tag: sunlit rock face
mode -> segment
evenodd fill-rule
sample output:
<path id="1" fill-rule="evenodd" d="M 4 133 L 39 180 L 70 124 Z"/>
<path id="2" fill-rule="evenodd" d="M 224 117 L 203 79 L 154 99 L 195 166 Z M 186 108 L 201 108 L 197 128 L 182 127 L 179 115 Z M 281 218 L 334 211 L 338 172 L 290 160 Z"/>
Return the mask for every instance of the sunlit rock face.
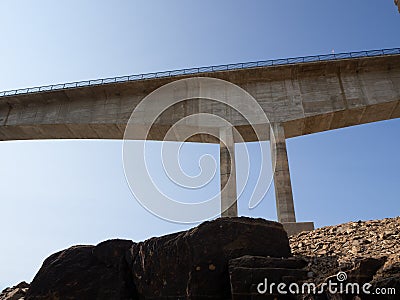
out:
<path id="1" fill-rule="evenodd" d="M 308 263 L 306 269 L 311 276 L 310 281 L 320 284 L 341 271 L 347 272 L 347 282 L 371 283 L 372 289 L 379 288 L 396 288 L 396 295 L 363 295 L 360 299 L 399 299 L 400 287 L 400 217 L 376 220 L 351 222 L 333 226 L 322 227 L 310 232 L 304 232 L 289 238 L 293 255 L 305 259 Z M 344 297 L 334 299 L 349 299 Z"/>

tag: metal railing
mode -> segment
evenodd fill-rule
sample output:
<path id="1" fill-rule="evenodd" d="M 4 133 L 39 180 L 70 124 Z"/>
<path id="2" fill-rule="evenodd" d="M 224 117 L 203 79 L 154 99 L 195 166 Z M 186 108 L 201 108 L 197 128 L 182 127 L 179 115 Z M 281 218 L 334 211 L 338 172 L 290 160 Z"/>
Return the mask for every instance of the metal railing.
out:
<path id="1" fill-rule="evenodd" d="M 261 67 L 296 64 L 301 63 L 324 61 L 340 60 L 344 59 L 392 55 L 400 54 L 400 48 L 394 48 L 390 49 L 385 49 L 364 51 L 344 53 L 319 55 L 271 60 L 241 63 L 204 67 L 158 72 L 125 76 L 75 82 L 20 89 L 5 91 L 0 92 L 0 97 L 49 91 L 63 90 L 66 89 L 100 85 L 123 82 L 160 78 L 173 77 L 183 75 L 190 75 L 211 72 L 247 69 Z"/>

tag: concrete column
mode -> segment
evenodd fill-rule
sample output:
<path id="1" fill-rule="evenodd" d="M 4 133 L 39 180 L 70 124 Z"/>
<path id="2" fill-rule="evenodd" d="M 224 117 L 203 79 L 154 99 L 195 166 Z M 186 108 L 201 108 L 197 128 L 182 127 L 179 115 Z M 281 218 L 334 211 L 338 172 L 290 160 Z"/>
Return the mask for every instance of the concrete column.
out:
<path id="1" fill-rule="evenodd" d="M 271 123 L 271 129 L 270 142 L 271 148 L 272 162 L 275 167 L 274 178 L 274 182 L 276 202 L 278 221 L 282 223 L 289 222 L 296 222 L 290 175 L 289 168 L 286 145 L 284 129 L 282 124 L 278 123 Z"/>
<path id="2" fill-rule="evenodd" d="M 221 192 L 221 217 L 238 217 L 237 202 L 236 174 L 235 163 L 235 147 L 233 135 L 233 127 L 225 127 L 220 129 L 220 170 Z"/>

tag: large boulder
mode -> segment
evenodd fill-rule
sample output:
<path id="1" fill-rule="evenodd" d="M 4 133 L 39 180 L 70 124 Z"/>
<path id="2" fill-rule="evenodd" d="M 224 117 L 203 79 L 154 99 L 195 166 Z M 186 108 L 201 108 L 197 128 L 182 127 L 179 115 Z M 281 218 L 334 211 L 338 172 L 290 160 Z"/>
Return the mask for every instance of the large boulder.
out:
<path id="1" fill-rule="evenodd" d="M 304 281 L 307 277 L 307 271 L 303 269 L 308 263 L 301 258 L 289 257 L 291 258 L 278 258 L 270 257 L 250 256 L 246 255 L 229 261 L 229 270 L 231 290 L 232 295 L 231 299 L 235 300 L 248 299 L 296 299 L 291 295 L 284 297 L 276 292 L 276 288 L 272 291 L 267 288 L 265 281 L 266 279 L 269 285 L 276 285 L 280 283 L 290 284 Z"/>
<path id="2" fill-rule="evenodd" d="M 101 243 L 96 246 L 77 246 L 55 253 L 46 259 L 31 284 L 25 299 L 143 299 L 229 299 L 231 295 L 228 261 L 246 255 L 283 258 L 291 256 L 288 237 L 280 223 L 258 219 L 241 217 L 239 218 L 221 218 L 206 222 L 190 230 L 150 239 L 137 244 L 126 240 L 112 240 Z"/>
<path id="3" fill-rule="evenodd" d="M 100 300 L 119 299 L 136 299 L 136 292 L 131 277 L 131 273 L 124 256 L 133 244 L 133 241 L 123 240 L 110 240 L 95 246 L 75 246 L 52 255 L 46 259 L 31 284 L 25 299 L 96 299 Z"/>
<path id="4" fill-rule="evenodd" d="M 240 217 L 238 218 L 219 218 L 215 220 L 206 222 L 190 230 L 155 238 L 136 244 L 132 245 L 129 259 L 136 288 L 141 298 L 150 299 L 230 299 L 231 295 L 228 268 L 228 260 L 246 255 L 270 257 L 289 257 L 291 254 L 287 235 L 280 223 L 258 219 Z"/>

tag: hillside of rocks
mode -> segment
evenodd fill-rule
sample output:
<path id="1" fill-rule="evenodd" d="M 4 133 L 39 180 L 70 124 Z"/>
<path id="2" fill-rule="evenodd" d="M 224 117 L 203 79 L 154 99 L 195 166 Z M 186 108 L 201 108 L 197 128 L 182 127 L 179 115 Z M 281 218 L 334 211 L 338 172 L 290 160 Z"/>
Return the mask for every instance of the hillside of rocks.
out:
<path id="1" fill-rule="evenodd" d="M 221 218 L 203 223 L 190 230 L 153 238 L 137 243 L 127 240 L 109 240 L 94 246 L 88 245 L 76 246 L 63 250 L 48 257 L 30 284 L 23 282 L 14 287 L 5 289 L 0 295 L 0 300 L 58 299 L 213 299 L 296 299 L 321 300 L 332 299 L 337 300 L 358 299 L 400 299 L 400 217 L 380 220 L 351 222 L 339 225 L 320 228 L 310 232 L 304 232 L 288 238 L 280 223 L 259 219 L 240 217 L 238 218 Z M 267 278 L 271 282 L 298 283 L 315 283 L 318 288 L 329 281 L 336 280 L 337 272 L 346 272 L 348 282 L 370 283 L 373 289 L 380 288 L 394 288 L 398 295 L 365 295 L 361 294 L 341 295 L 333 295 L 324 290 L 321 294 L 282 295 L 276 292 L 260 295 L 257 286 Z"/>
<path id="2" fill-rule="evenodd" d="M 312 262 L 316 259 L 327 258 L 323 264 L 313 266 L 315 272 L 325 276 L 335 271 L 336 268 L 346 269 L 352 266 L 355 261 L 365 258 L 373 258 L 383 260 L 384 263 L 376 276 L 389 276 L 397 273 L 400 277 L 400 217 L 378 220 L 351 222 L 339 225 L 323 227 L 310 232 L 305 232 L 290 237 L 290 244 L 293 255 L 305 257 Z"/>
<path id="3" fill-rule="evenodd" d="M 297 257 L 305 259 L 308 263 L 306 268 L 309 276 L 309 281 L 320 283 L 341 271 L 346 271 L 350 277 L 349 279 L 367 281 L 372 283 L 374 287 L 392 287 L 397 289 L 397 296 L 382 296 L 369 297 L 372 299 L 400 299 L 400 217 L 376 220 L 351 222 L 334 226 L 322 227 L 310 232 L 305 232 L 289 237 L 292 254 Z"/>

